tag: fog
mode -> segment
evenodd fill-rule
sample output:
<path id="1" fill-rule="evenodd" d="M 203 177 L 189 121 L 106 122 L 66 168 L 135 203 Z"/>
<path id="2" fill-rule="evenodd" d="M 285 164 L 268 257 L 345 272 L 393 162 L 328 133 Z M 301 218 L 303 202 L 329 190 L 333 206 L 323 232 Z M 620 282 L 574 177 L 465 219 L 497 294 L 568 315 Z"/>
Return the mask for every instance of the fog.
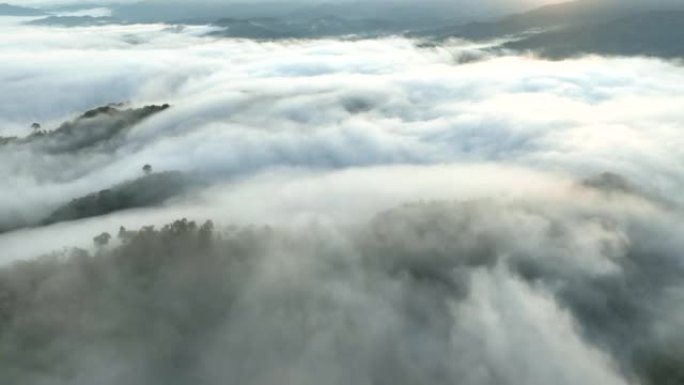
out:
<path id="1" fill-rule="evenodd" d="M 684 375 L 684 314 L 682 190 L 684 73 L 680 62 L 653 58 L 585 56 L 554 61 L 500 47 L 504 39 L 477 43 L 454 39 L 433 43 L 401 37 L 261 41 L 212 37 L 215 27 L 144 24 L 63 28 L 25 25 L 25 18 L 0 18 L 0 172 L 0 322 L 0 381 L 4 384 L 273 384 L 679 384 Z M 150 196 L 149 179 L 180 174 L 185 188 L 150 204 L 128 205 L 129 194 Z M 46 222 L 56 212 L 71 209 L 90 196 L 100 205 L 116 200 L 118 206 L 62 221 Z"/>

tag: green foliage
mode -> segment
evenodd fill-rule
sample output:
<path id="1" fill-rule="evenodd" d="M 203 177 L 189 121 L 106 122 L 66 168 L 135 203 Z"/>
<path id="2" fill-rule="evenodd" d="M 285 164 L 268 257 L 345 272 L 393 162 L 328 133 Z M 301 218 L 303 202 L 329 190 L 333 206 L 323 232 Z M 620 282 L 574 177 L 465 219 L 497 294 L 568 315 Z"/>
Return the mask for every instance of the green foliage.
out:
<path id="1" fill-rule="evenodd" d="M 96 246 L 101 247 L 106 246 L 109 242 L 111 238 L 111 236 L 109 233 L 105 232 L 93 238 L 93 241 Z"/>
<path id="2" fill-rule="evenodd" d="M 188 179 L 184 174 L 177 172 L 165 172 L 163 173 L 149 174 L 133 181 L 124 183 L 74 200 L 56 210 L 41 223 L 45 225 L 103 215 L 118 211 L 135 208 L 147 207 L 161 204 L 168 199 L 183 193 L 189 186 Z"/>
<path id="3" fill-rule="evenodd" d="M 37 150 L 52 153 L 72 153 L 76 151 L 81 151 L 97 149 L 102 150 L 110 150 L 116 147 L 120 138 L 128 130 L 149 117 L 170 108 L 169 104 L 157 105 L 151 105 L 135 109 L 123 109 L 119 104 L 113 104 L 96 108 L 88 111 L 71 121 L 64 123 L 54 130 L 43 130 L 35 127 L 30 135 L 22 138 L 0 138 L 0 144 L 31 145 Z"/>
<path id="4" fill-rule="evenodd" d="M 174 367 L 186 359 L 189 366 L 193 360 L 193 352 L 201 348 L 209 331 L 225 319 L 238 288 L 244 285 L 250 259 L 260 252 L 260 245 L 268 241 L 268 233 L 260 229 L 218 234 L 210 221 L 200 225 L 183 219 L 158 229 L 146 227 L 138 231 L 121 230 L 117 245 L 112 248 L 101 248 L 94 254 L 81 250 L 70 250 L 31 261 L 17 263 L 0 271 L 0 364 L 0 384 L 31 384 L 46 375 L 55 383 L 73 378 L 90 349 L 100 348 L 106 343 L 104 355 L 128 355 L 148 360 L 142 363 L 155 373 L 183 373 L 182 367 Z"/>
<path id="5" fill-rule="evenodd" d="M 115 363 L 136 374 L 122 382 L 138 384 L 180 384 L 199 383 L 193 374 L 202 371 L 207 345 L 232 354 L 230 371 L 248 364 L 260 370 L 262 354 L 272 354 L 278 363 L 308 346 L 304 340 L 316 334 L 334 336 L 323 353 L 350 345 L 368 348 L 363 355 L 379 361 L 406 348 L 411 357 L 421 357 L 424 351 L 414 349 L 411 336 L 419 334 L 421 345 L 435 346 L 436 356 L 459 360 L 449 336 L 455 323 L 453 306 L 470 295 L 471 273 L 498 270 L 549 294 L 575 320 L 578 332 L 597 348 L 605 351 L 629 375 L 637 376 L 644 385 L 681 384 L 684 342 L 680 338 L 664 342 L 662 325 L 675 327 L 671 310 L 682 302 L 670 295 L 681 289 L 682 269 L 671 248 L 635 241 L 614 262 L 618 271 L 614 274 L 590 274 L 574 261 L 578 238 L 595 218 L 555 218 L 532 206 L 503 207 L 490 202 L 450 203 L 420 203 L 385 212 L 366 225 L 343 235 L 315 226 L 300 231 L 266 228 L 231 228 L 219 232 L 211 221 L 201 225 L 185 219 L 157 228 L 150 226 L 135 230 L 120 228 L 115 238 L 102 234 L 96 251 L 70 250 L 0 269 L 0 361 L 6 369 L 0 372 L 0 384 L 23 384 L 71 383 L 86 370 L 104 374 Z M 363 323 L 376 313 L 375 305 L 389 311 L 392 322 L 403 326 L 389 334 L 376 351 L 364 343 L 364 326 L 348 334 L 350 324 Z M 213 340 L 228 330 L 249 331 L 250 335 L 218 342 Z M 367 369 L 380 378 L 393 378 L 382 364 Z M 423 379 L 431 374 L 411 372 L 410 364 L 392 367 Z M 242 329 L 238 320 L 261 323 Z M 530 220 L 541 226 L 517 226 Z M 314 329 L 304 328 L 310 323 L 320 322 Z M 288 339 L 291 332 L 303 334 Z M 245 311 L 253 317 L 240 318 Z"/>

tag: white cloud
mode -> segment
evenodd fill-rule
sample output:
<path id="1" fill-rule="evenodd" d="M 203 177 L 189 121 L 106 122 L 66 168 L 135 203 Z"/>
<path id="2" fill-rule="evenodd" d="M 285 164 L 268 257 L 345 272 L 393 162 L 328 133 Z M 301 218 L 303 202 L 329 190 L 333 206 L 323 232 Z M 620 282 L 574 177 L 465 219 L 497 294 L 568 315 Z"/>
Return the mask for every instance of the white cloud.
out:
<path id="1" fill-rule="evenodd" d="M 6 133 L 26 133 L 31 122 L 39 121 L 48 128 L 91 107 L 125 100 L 136 106 L 151 103 L 171 103 L 173 108 L 137 126 L 117 153 L 81 160 L 53 156 L 48 164 L 56 170 L 77 167 L 84 178 L 44 184 L 24 165 L 31 162 L 31 153 L 4 151 L 0 168 L 11 177 L 1 193 L 12 210 L 54 204 L 139 175 L 140 164 L 151 163 L 159 170 L 184 170 L 226 179 L 284 167 L 328 169 L 396 164 L 428 164 L 493 161 L 539 170 L 583 177 L 606 171 L 622 174 L 645 188 L 675 200 L 683 182 L 678 166 L 683 160 L 681 132 L 684 73 L 676 64 L 647 59 L 609 59 L 594 57 L 558 62 L 516 56 L 490 57 L 476 63 L 456 65 L 459 54 L 480 49 L 457 40 L 438 48 L 417 48 L 413 41 L 398 38 L 356 41 L 319 40 L 263 43 L 202 37 L 205 28 L 189 28 L 177 33 L 159 25 L 117 26 L 63 29 L 4 25 L 0 72 L 8 91 L 0 95 L 0 116 L 4 117 Z"/>
<path id="2" fill-rule="evenodd" d="M 271 371 L 258 371 L 265 382 L 284 373 L 281 383 L 313 384 L 323 372 L 332 383 L 344 383 L 346 365 L 361 365 L 357 383 L 370 382 L 368 364 L 388 347 L 395 361 L 380 362 L 409 374 L 435 372 L 467 384 L 630 383 L 617 364 L 625 362 L 610 349 L 585 337 L 597 329 L 602 339 L 616 336 L 577 315 L 577 310 L 594 304 L 574 303 L 592 295 L 624 277 L 641 282 L 650 272 L 630 272 L 624 267 L 654 250 L 680 263 L 681 204 L 684 71 L 677 63 L 641 58 L 612 59 L 592 57 L 556 62 L 512 55 L 493 56 L 478 46 L 456 41 L 426 49 L 407 39 L 260 42 L 203 37 L 206 26 L 173 31 L 162 25 L 112 26 L 67 29 L 3 24 L 0 30 L 0 80 L 7 90 L 0 95 L 1 132 L 25 134 L 33 120 L 49 127 L 103 103 L 126 101 L 132 106 L 169 102 L 173 107 L 136 125 L 116 151 L 48 155 L 25 147 L 0 148 L 0 216 L 23 215 L 39 218 L 61 203 L 140 175 L 142 164 L 152 164 L 155 170 L 181 170 L 211 180 L 210 186 L 167 205 L 0 235 L 0 263 L 29 258 L 64 246 L 89 246 L 93 235 L 151 224 L 161 225 L 179 217 L 214 220 L 219 224 L 268 224 L 306 235 L 309 228 L 328 230 L 335 235 L 269 254 L 241 298 L 243 307 L 206 353 L 210 377 L 266 365 Z M 354 247 L 358 233 L 378 213 L 412 201 L 480 202 L 464 213 L 447 205 L 433 210 L 448 227 L 421 239 L 398 223 L 392 235 L 391 263 L 446 264 L 445 276 L 466 288 L 461 296 L 400 276 L 368 277 Z M 301 346 L 279 333 L 282 327 L 297 328 L 289 310 L 262 305 L 297 293 L 310 293 L 358 323 L 364 316 L 377 322 L 359 330 L 335 319 L 288 361 L 242 361 L 234 346 L 248 346 L 268 358 L 268 337 L 280 337 L 285 347 Z M 606 171 L 624 175 L 644 194 L 604 193 L 580 186 L 578 180 Z M 493 245 L 494 264 L 467 261 L 470 251 Z M 329 274 L 336 279 L 324 282 L 314 273 L 342 265 L 349 267 L 348 275 Z M 403 301 L 426 313 L 427 327 L 404 313 Z M 332 343 L 348 333 L 360 336 L 361 350 Z M 670 336 L 678 314 L 667 314 L 659 327 Z M 475 53 L 483 60 L 459 66 L 459 56 Z M 306 300 L 301 310 L 318 317 L 320 310 Z M 669 208 L 652 196 L 675 202 Z M 518 272 L 530 264 L 541 270 Z M 414 249 L 433 253 L 412 255 Z M 236 359 L 225 364 L 225 353 Z"/>

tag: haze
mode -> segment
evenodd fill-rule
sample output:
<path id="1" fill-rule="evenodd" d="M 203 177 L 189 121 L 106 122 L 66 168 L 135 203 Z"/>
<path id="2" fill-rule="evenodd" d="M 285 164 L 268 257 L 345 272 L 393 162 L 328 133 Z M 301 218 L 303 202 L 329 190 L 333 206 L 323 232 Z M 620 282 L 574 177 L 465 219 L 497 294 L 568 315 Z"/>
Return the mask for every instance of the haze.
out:
<path id="1" fill-rule="evenodd" d="M 0 385 L 184 385 L 188 384 L 285 385 L 542 385 L 555 384 L 684 385 L 684 197 L 684 109 L 684 6 L 678 1 L 461 1 L 377 1 L 367 2 L 132 2 L 24 1 L 0 8 Z"/>

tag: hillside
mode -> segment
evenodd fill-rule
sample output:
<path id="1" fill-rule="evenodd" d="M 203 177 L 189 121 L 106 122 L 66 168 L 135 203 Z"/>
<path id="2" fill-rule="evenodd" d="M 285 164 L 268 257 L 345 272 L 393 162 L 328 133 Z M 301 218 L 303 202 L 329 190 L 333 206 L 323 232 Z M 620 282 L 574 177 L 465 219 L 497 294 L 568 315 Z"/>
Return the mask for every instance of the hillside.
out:
<path id="1" fill-rule="evenodd" d="M 530 51 L 545 57 L 559 59 L 587 54 L 594 54 L 614 56 L 653 56 L 665 58 L 684 57 L 684 49 L 681 43 L 684 33 L 684 4 L 668 3 L 664 5 L 625 3 L 608 0 L 591 1 L 579 0 L 575 1 L 541 7 L 532 11 L 488 21 L 464 24 L 424 31 L 413 35 L 420 37 L 438 41 L 449 38 L 459 38 L 473 40 L 514 39 L 503 45 L 503 48 L 522 51 Z"/>
<path id="2" fill-rule="evenodd" d="M 422 31 L 415 35 L 440 39 L 455 37 L 474 40 L 485 40 L 499 38 L 511 35 L 516 35 L 531 31 L 572 26 L 604 20 L 608 20 L 628 14 L 634 11 L 633 9 L 615 8 L 611 3 L 583 1 L 571 1 L 564 3 L 544 6 L 528 12 L 506 16 L 502 18 L 464 24 L 458 24 L 450 26 Z"/>
<path id="3" fill-rule="evenodd" d="M 124 109 L 118 104 L 103 106 L 90 110 L 70 121 L 62 124 L 54 130 L 36 130 L 30 135 L 22 138 L 12 137 L 0 137 L 0 145 L 29 145 L 36 146 L 36 149 L 50 153 L 60 153 L 87 150 L 98 147 L 101 151 L 116 145 L 115 140 L 132 127 L 150 117 L 169 108 L 169 104 L 159 105 L 151 105 L 140 108 Z"/>
<path id="4" fill-rule="evenodd" d="M 390 20 L 378 19 L 347 19 L 335 16 L 326 16 L 322 17 L 301 19 L 261 18 L 242 19 L 226 18 L 213 23 L 223 29 L 213 35 L 240 38 L 263 39 L 315 38 L 352 35 L 365 36 L 375 36 L 403 32 L 402 24 Z"/>
<path id="5" fill-rule="evenodd" d="M 61 222 L 98 216 L 128 209 L 147 207 L 160 204 L 172 197 L 181 194 L 190 184 L 189 178 L 180 172 L 165 172 L 147 175 L 135 180 L 123 183 L 113 187 L 75 199 L 54 211 L 49 217 L 42 221 L 41 225 L 48 225 Z"/>
<path id="6" fill-rule="evenodd" d="M 122 22 L 116 19 L 109 17 L 78 16 L 77 16 L 50 16 L 31 21 L 26 24 L 35 25 L 68 27 L 87 26 L 92 26 L 112 24 L 122 24 Z"/>
<path id="7" fill-rule="evenodd" d="M 13 5 L 5 3 L 0 3 L 0 16 L 17 16 L 21 17 L 26 16 L 26 17 L 33 16 L 41 16 L 46 14 L 46 13 L 38 9 Z"/>
<path id="8" fill-rule="evenodd" d="M 504 47 L 517 50 L 529 50 L 550 58 L 558 59 L 588 54 L 595 54 L 615 56 L 651 56 L 667 58 L 677 58 L 684 57 L 684 27 L 684 12 L 653 12 L 635 15 L 608 22 L 591 24 L 544 32 L 532 35 L 518 41 L 507 43 Z"/>

